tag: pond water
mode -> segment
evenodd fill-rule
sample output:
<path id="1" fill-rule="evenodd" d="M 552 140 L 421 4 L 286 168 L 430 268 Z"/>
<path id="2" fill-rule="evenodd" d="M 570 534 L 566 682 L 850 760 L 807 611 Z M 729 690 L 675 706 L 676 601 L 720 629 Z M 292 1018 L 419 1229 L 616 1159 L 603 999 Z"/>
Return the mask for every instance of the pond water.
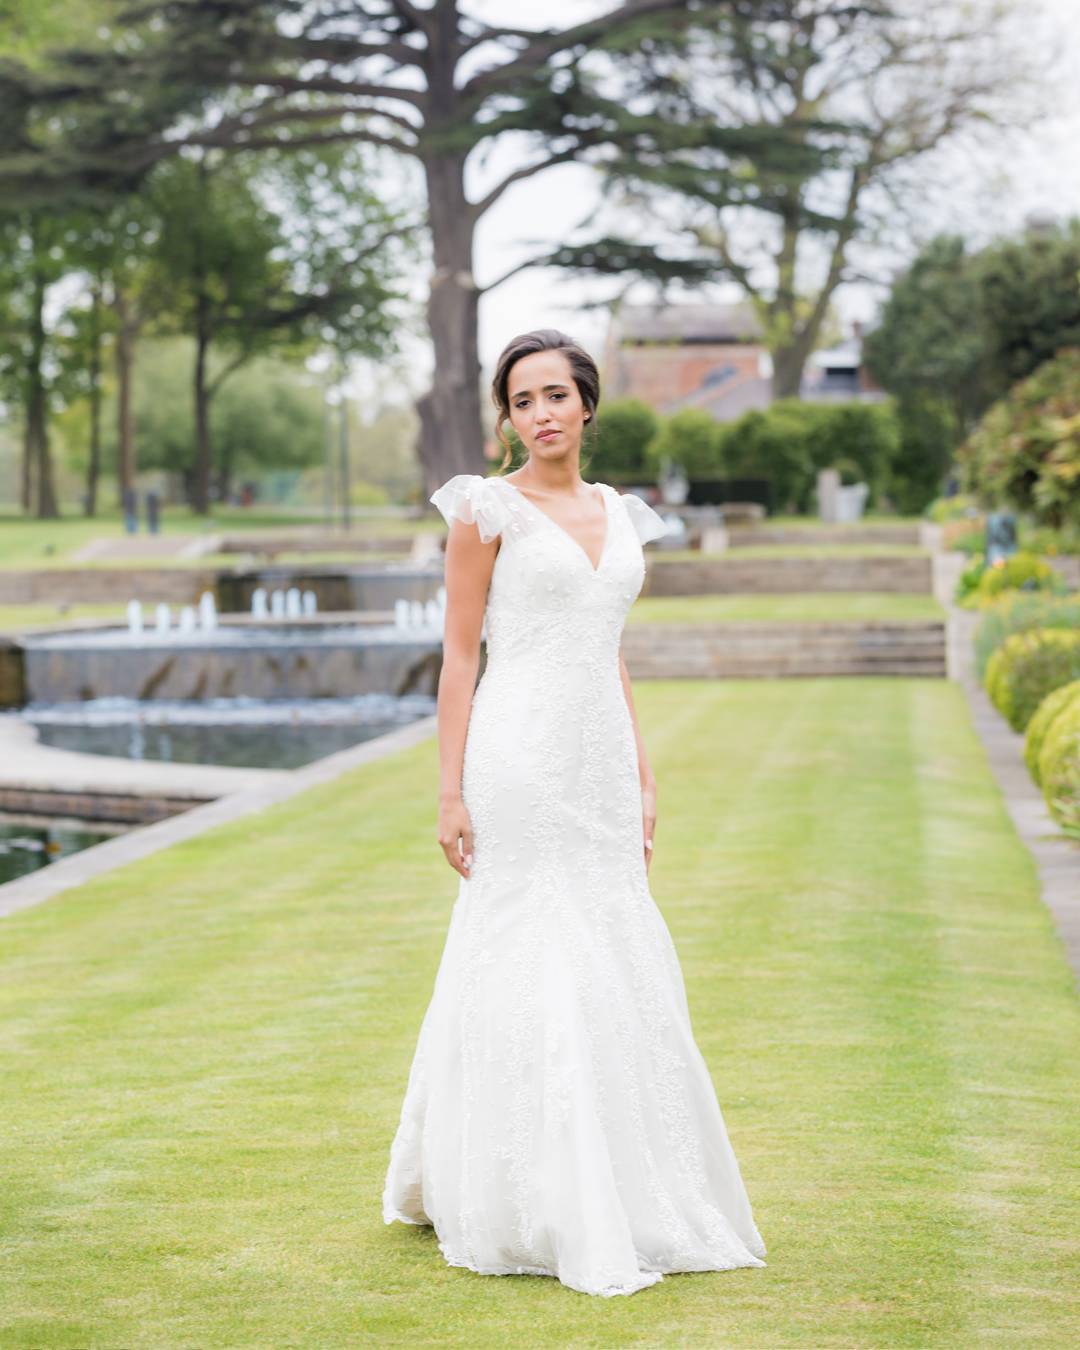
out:
<path id="1" fill-rule="evenodd" d="M 40 817 L 0 815 L 0 885 L 33 872 L 63 858 L 104 841 L 120 831 L 116 828 L 69 820 L 51 820 Z"/>
<path id="2" fill-rule="evenodd" d="M 144 760 L 282 769 L 294 769 L 434 713 L 435 699 L 425 695 L 394 696 L 373 694 L 351 698 L 299 700 L 213 699 L 197 703 L 103 699 L 74 704 L 30 705 L 20 715 L 37 728 L 40 744 L 67 750 Z"/>

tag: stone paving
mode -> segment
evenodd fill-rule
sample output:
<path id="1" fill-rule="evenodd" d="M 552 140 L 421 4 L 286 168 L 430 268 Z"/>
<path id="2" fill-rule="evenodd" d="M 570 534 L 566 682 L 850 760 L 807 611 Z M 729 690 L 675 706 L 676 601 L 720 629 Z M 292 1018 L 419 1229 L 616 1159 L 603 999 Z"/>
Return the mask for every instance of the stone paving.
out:
<path id="1" fill-rule="evenodd" d="M 52 896 L 221 825 L 255 813 L 366 764 L 419 743 L 436 733 L 436 717 L 431 716 L 293 771 L 228 771 L 258 775 L 262 780 L 173 817 L 145 827 L 85 850 L 0 887 L 0 918 L 48 900 Z"/>

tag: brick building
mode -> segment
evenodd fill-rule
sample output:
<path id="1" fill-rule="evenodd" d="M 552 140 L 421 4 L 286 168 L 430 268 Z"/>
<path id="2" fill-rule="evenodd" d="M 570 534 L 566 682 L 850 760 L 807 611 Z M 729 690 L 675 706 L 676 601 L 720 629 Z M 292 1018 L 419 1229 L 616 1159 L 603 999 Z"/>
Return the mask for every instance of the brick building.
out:
<path id="1" fill-rule="evenodd" d="M 729 421 L 748 411 L 767 408 L 772 400 L 772 363 L 759 319 L 748 302 L 732 304 L 690 304 L 651 306 L 623 306 L 612 319 L 605 350 L 604 398 L 637 397 L 665 416 L 691 406 L 704 409 L 718 421 Z M 832 351 L 817 353 L 808 364 L 801 396 L 811 400 L 883 397 L 862 370 L 858 334 L 853 339 Z"/>

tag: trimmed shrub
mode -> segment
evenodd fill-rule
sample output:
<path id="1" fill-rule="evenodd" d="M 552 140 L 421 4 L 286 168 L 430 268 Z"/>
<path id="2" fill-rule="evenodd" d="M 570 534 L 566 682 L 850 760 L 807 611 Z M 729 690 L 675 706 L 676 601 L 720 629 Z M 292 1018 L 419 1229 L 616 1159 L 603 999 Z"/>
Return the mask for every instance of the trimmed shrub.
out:
<path id="1" fill-rule="evenodd" d="M 992 656 L 987 666 L 986 687 L 990 698 L 1015 731 L 1023 731 L 1041 702 L 1053 690 L 1080 677 L 1080 632 L 1055 629 L 1037 629 L 1010 636 Z"/>
<path id="2" fill-rule="evenodd" d="M 657 435 L 659 427 L 659 417 L 648 404 L 634 398 L 624 398 L 601 405 L 597 413 L 597 433 L 589 454 L 590 475 L 605 481 L 613 478 L 636 476 L 643 478 L 653 475 L 646 458 L 647 448 Z"/>
<path id="3" fill-rule="evenodd" d="M 983 604 L 1010 590 L 1062 592 L 1065 584 L 1049 563 L 1033 554 L 1021 551 L 1016 553 L 1001 563 L 986 567 L 980 577 L 975 597 L 977 603 Z"/>
<path id="4" fill-rule="evenodd" d="M 1080 699 L 1080 679 L 1053 690 L 1042 700 L 1027 727 L 1024 750 L 1025 762 L 1036 785 L 1041 785 L 1039 760 L 1047 735 L 1058 716 L 1076 700 Z"/>
<path id="5" fill-rule="evenodd" d="M 681 466 L 688 477 L 718 475 L 724 472 L 720 442 L 722 427 L 708 412 L 697 408 L 684 408 L 667 419 L 649 446 L 647 458 L 651 469 L 658 470 L 663 460 L 669 458 Z"/>
<path id="6" fill-rule="evenodd" d="M 1080 594 L 1061 596 L 1021 591 L 1009 591 L 986 607 L 975 636 L 975 655 L 977 674 L 984 680 L 988 663 L 994 651 L 1012 634 L 1038 628 L 1080 629 Z"/>
<path id="7" fill-rule="evenodd" d="M 1056 717 L 1046 735 L 1039 759 L 1040 784 L 1050 811 L 1068 833 L 1080 837 L 1080 698 L 1074 698 Z"/>

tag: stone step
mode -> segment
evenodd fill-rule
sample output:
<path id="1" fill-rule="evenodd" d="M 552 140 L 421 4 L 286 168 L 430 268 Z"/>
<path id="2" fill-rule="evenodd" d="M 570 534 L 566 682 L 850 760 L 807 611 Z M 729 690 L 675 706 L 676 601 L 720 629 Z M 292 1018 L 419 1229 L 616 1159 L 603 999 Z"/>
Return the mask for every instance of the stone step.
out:
<path id="1" fill-rule="evenodd" d="M 823 524 L 789 527 L 766 524 L 729 524 L 728 531 L 731 546 L 777 545 L 802 545 L 815 546 L 835 544 L 920 545 L 924 540 L 924 532 L 919 522 L 837 525 Z"/>
<path id="2" fill-rule="evenodd" d="M 624 634 L 623 650 L 631 677 L 647 678 L 712 677 L 769 677 L 851 675 L 946 675 L 946 636 L 944 623 L 895 621 L 871 623 L 765 624 L 742 623 L 689 625 L 643 624 L 629 627 Z"/>
<path id="3" fill-rule="evenodd" d="M 843 556 L 741 559 L 726 556 L 697 559 L 664 559 L 663 554 L 650 554 L 642 595 L 659 596 L 741 593 L 879 592 L 931 594 L 934 586 L 931 556 Z"/>

